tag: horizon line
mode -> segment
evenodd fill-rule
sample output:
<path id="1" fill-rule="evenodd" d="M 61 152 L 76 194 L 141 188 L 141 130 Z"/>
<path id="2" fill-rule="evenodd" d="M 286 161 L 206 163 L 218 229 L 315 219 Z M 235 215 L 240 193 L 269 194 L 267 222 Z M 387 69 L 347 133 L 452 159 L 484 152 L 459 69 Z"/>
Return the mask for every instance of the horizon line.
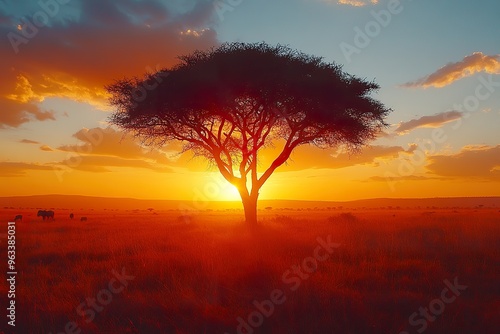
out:
<path id="1" fill-rule="evenodd" d="M 303 199 L 259 199 L 259 201 L 284 201 L 307 202 L 351 202 L 373 200 L 407 200 L 440 199 L 468 199 L 491 198 L 500 198 L 500 194 L 495 196 L 445 196 L 423 197 L 376 197 L 346 200 L 325 200 Z M 66 194 L 35 194 L 33 195 L 8 195 L 0 196 L 0 198 L 11 198 L 51 196 L 76 197 L 99 198 L 121 200 L 155 201 L 164 201 L 179 202 L 194 201 L 191 199 L 162 199 L 144 198 L 122 197 L 116 197 L 102 196 L 88 195 Z M 235 202 L 238 203 L 242 200 L 208 200 L 205 202 L 212 202 L 216 203 L 225 202 L 231 203 Z"/>

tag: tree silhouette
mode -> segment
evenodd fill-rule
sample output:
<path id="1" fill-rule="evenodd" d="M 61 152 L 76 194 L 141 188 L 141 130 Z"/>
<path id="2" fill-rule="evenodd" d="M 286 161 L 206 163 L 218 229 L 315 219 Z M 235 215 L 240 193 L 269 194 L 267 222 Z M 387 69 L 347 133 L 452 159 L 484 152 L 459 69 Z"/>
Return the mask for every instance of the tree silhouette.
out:
<path id="1" fill-rule="evenodd" d="M 236 187 L 242 199 L 246 221 L 250 224 L 257 224 L 257 202 L 260 189 L 278 167 L 285 163 L 297 146 L 309 144 L 322 148 L 343 146 L 353 152 L 375 137 L 382 127 L 386 126 L 384 120 L 390 110 L 369 95 L 379 88 L 377 84 L 346 74 L 339 65 L 324 62 L 321 58 L 304 54 L 281 45 L 273 46 L 266 44 L 227 43 L 207 51 L 197 51 L 190 55 L 179 57 L 180 63 L 173 68 L 147 74 L 142 79 L 136 78 L 120 80 L 105 88 L 111 94 L 110 103 L 118 110 L 109 118 L 112 123 L 141 137 L 146 145 L 163 145 L 167 142 L 176 140 L 184 143 L 183 152 L 191 151 L 197 156 L 205 157 L 216 166 L 224 178 Z M 284 143 L 280 152 L 262 174 L 258 172 L 258 155 L 261 150 L 279 139 Z M 143 88 L 155 88 L 147 91 Z"/>

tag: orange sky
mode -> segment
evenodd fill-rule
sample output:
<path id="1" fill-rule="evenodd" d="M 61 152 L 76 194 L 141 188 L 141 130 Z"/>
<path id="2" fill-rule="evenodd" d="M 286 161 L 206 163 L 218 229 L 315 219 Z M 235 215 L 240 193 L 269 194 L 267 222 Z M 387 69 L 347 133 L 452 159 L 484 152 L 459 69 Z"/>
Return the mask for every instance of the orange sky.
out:
<path id="1" fill-rule="evenodd" d="M 281 166 L 261 190 L 261 199 L 346 200 L 377 197 L 490 196 L 500 195 L 500 136 L 498 130 L 498 118 L 500 114 L 500 57 L 494 36 L 481 33 L 498 25 L 498 20 L 489 19 L 497 2 L 486 3 L 493 8 L 476 9 L 457 4 L 457 15 L 485 17 L 469 26 L 457 27 L 453 34 L 442 28 L 447 22 L 431 23 L 422 29 L 421 36 L 411 35 L 421 20 L 421 13 L 429 13 L 428 5 L 412 2 L 412 9 L 400 13 L 405 19 L 396 18 L 367 46 L 348 56 L 341 45 L 355 44 L 354 29 L 372 20 L 371 11 L 385 10 L 388 2 L 297 0 L 285 7 L 259 1 L 244 4 L 222 13 L 209 1 L 188 1 L 186 7 L 161 1 L 75 1 L 58 7 L 49 24 L 39 28 L 34 36 L 26 38 L 30 26 L 22 19 L 44 9 L 35 4 L 0 7 L 0 31 L 4 38 L 0 48 L 2 59 L 0 63 L 0 196 L 43 194 L 68 194 L 159 199 L 180 199 L 229 200 L 238 199 L 237 192 L 201 159 L 192 159 L 190 152 L 177 156 L 180 146 L 177 142 L 162 148 L 144 148 L 140 142 L 110 127 L 107 120 L 111 110 L 107 102 L 104 86 L 124 77 L 136 76 L 175 64 L 177 56 L 232 40 L 280 42 L 342 64 L 347 72 L 378 82 L 382 88 L 376 98 L 394 110 L 387 121 L 391 124 L 369 147 L 352 157 L 340 149 L 322 150 L 311 147 L 299 147 L 286 166 Z M 263 169 L 277 153 L 269 149 L 262 154 L 260 163 Z M 433 9 L 443 19 L 449 16 L 440 6 Z M 322 30 L 338 33 L 321 34 L 314 22 L 321 23 Z M 278 20 L 284 13 L 299 20 Z M 462 36 L 459 42 L 453 42 L 456 34 Z M 436 50 L 435 55 L 429 58 L 429 49 Z M 440 45 L 442 40 L 451 41 L 445 46 Z"/>

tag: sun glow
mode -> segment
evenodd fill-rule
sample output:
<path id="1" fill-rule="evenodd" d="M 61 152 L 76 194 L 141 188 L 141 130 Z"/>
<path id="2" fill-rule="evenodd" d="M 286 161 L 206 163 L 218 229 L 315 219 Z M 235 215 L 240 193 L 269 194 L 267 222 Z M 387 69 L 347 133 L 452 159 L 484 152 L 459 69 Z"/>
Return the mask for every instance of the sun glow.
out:
<path id="1" fill-rule="evenodd" d="M 204 201 L 240 201 L 241 198 L 236 187 L 223 178 L 221 174 L 217 172 L 211 172 L 206 174 L 207 175 L 202 182 L 204 183 L 204 185 L 196 188 L 195 193 L 200 199 Z"/>
<path id="2" fill-rule="evenodd" d="M 225 201 L 237 201 L 241 200 L 240 194 L 239 194 L 237 189 L 234 185 L 228 184 L 228 186 L 222 190 L 220 196 L 220 200 Z"/>

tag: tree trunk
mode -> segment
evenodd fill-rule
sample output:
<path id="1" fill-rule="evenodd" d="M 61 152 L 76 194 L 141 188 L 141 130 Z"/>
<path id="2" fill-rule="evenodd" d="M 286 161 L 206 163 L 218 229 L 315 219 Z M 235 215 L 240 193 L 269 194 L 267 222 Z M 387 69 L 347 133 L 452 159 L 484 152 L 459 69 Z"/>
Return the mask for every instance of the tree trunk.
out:
<path id="1" fill-rule="evenodd" d="M 254 226 L 257 225 L 257 207 L 258 193 L 255 195 L 241 195 L 244 209 L 246 223 L 250 226 Z"/>

